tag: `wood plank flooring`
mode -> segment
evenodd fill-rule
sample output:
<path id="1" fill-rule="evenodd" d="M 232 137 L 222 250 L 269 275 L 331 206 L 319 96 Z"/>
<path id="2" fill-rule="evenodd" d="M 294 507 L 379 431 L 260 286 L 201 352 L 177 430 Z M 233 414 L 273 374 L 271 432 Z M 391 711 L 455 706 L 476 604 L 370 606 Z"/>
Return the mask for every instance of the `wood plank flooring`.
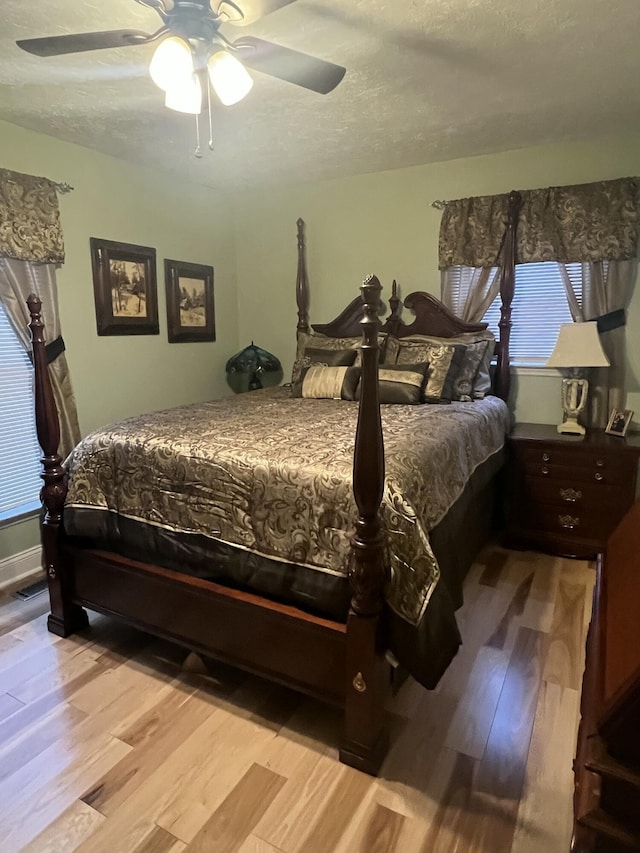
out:
<path id="1" fill-rule="evenodd" d="M 337 762 L 340 715 L 328 707 L 222 665 L 206 670 L 196 656 L 92 613 L 90 629 L 65 641 L 46 633 L 47 596 L 20 603 L 4 592 L 0 597 L 0 851 L 6 853 L 337 853 L 569 853 L 573 783 L 571 770 L 579 710 L 579 693 L 594 574 L 590 563 L 487 547 L 469 573 L 459 619 L 464 645 L 435 692 L 427 692 L 409 678 L 389 706 L 393 746 L 377 780 Z"/>

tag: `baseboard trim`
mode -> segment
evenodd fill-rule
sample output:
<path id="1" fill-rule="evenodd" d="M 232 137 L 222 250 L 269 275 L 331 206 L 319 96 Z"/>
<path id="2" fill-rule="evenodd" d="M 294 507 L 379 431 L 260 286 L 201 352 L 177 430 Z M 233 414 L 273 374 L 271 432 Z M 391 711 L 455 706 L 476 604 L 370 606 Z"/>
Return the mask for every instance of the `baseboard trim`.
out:
<path id="1" fill-rule="evenodd" d="M 41 572 L 41 548 L 39 545 L 4 559 L 0 561 L 0 590 L 34 574 L 40 570 Z"/>

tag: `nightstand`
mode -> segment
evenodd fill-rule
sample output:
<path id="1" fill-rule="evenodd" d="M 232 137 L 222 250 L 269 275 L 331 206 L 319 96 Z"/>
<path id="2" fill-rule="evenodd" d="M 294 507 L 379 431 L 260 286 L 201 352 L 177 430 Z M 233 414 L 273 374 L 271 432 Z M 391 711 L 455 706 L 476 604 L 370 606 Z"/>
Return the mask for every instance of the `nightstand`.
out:
<path id="1" fill-rule="evenodd" d="M 623 438 L 608 435 L 602 430 L 590 429 L 585 437 L 559 434 L 555 426 L 536 424 L 517 424 L 509 438 L 509 463 L 506 546 L 546 551 L 554 554 L 590 558 L 603 551 L 607 539 L 635 499 L 637 469 L 640 452 L 640 436 L 634 435 Z"/>

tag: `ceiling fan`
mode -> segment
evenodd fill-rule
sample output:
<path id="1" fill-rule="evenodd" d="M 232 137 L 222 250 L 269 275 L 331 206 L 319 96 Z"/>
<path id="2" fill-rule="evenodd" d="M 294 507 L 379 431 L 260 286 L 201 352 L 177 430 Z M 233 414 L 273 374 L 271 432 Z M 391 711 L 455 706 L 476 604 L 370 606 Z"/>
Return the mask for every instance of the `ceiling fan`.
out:
<path id="1" fill-rule="evenodd" d="M 340 83 L 346 71 L 345 67 L 254 37 L 244 37 L 230 42 L 219 30 L 224 23 L 244 27 L 296 0 L 218 0 L 213 4 L 208 0 L 135 0 L 140 4 L 154 9 L 162 20 L 162 26 L 152 34 L 130 29 L 63 35 L 19 40 L 16 45 L 35 56 L 48 57 L 111 48 L 121 48 L 159 42 L 149 68 L 152 79 L 165 93 L 165 105 L 173 109 L 198 115 L 201 111 L 204 88 L 210 98 L 209 82 L 221 101 L 227 106 L 238 102 L 250 91 L 253 82 L 245 67 L 286 81 L 321 94 L 328 94 Z"/>

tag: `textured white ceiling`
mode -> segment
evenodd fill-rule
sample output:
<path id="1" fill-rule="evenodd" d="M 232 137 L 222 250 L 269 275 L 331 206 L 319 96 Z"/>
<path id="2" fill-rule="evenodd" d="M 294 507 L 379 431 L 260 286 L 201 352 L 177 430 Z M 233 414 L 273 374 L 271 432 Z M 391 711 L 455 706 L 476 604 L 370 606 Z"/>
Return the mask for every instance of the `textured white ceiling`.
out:
<path id="1" fill-rule="evenodd" d="M 190 180 L 227 190 L 265 184 L 334 177 L 383 170 L 566 139 L 578 139 L 640 130 L 640 0 L 300 0 L 247 28 L 222 28 L 229 38 L 255 34 L 346 66 L 345 80 L 327 97 L 254 73 L 255 85 L 247 99 L 232 108 L 214 108 L 215 151 L 198 160 L 193 157 L 195 131 L 193 118 L 167 110 L 147 71 L 153 45 L 41 59 L 17 49 L 15 39 L 105 29 L 136 28 L 152 32 L 160 23 L 156 13 L 130 0 L 50 0 L 46 3 L 0 0 L 0 119 L 132 161 L 171 170 Z"/>

